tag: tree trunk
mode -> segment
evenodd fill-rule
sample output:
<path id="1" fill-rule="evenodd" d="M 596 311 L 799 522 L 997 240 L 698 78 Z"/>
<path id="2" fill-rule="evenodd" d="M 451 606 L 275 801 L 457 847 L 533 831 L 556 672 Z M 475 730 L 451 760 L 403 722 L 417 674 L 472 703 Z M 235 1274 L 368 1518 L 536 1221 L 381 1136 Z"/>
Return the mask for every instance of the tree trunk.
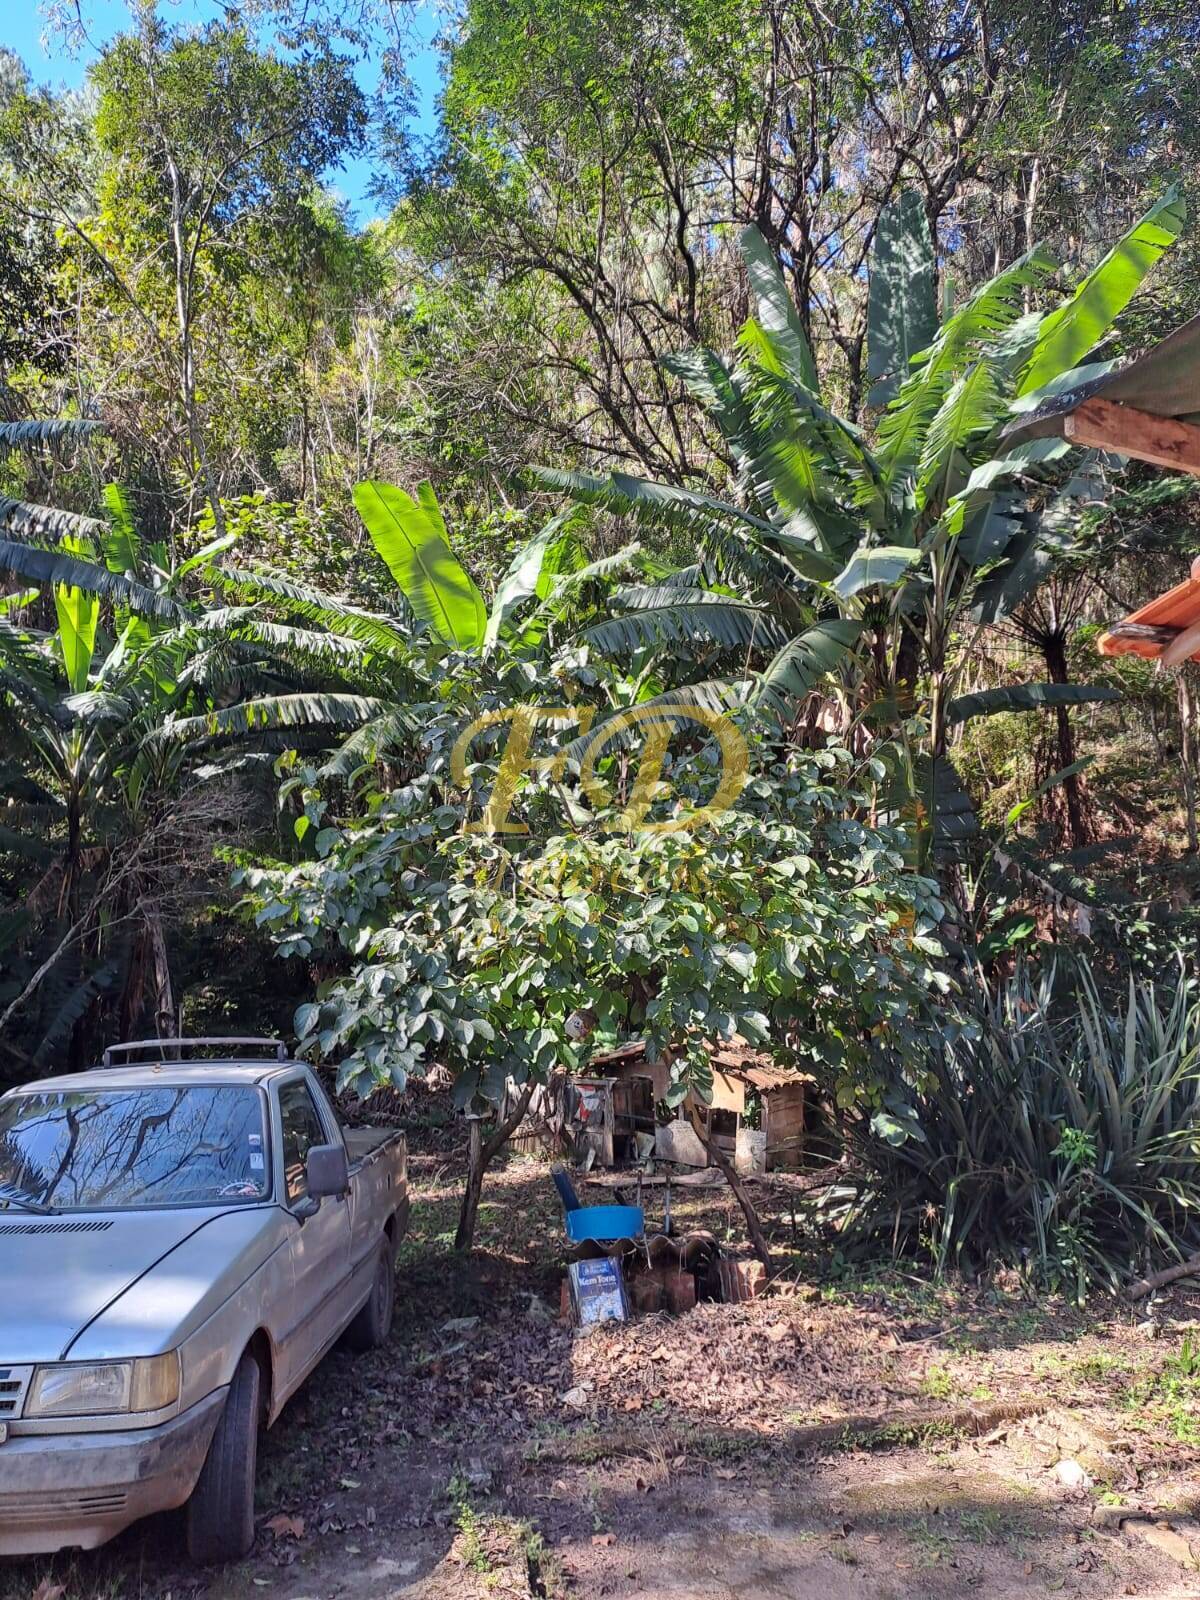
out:
<path id="1" fill-rule="evenodd" d="M 1087 804 L 1079 773 L 1072 773 L 1063 783 L 1069 841 L 1072 848 L 1082 848 L 1092 842 L 1092 832 L 1087 814 Z M 1050 682 L 1064 684 L 1070 682 L 1064 637 L 1058 633 L 1050 633 L 1043 638 L 1042 646 Z M 1074 735 L 1068 707 L 1058 705 L 1055 709 L 1057 729 L 1057 766 L 1060 771 L 1073 765 L 1076 759 Z"/>
<path id="2" fill-rule="evenodd" d="M 466 1183 L 454 1245 L 455 1251 L 464 1252 L 472 1249 L 483 1180 L 488 1166 L 504 1145 L 523 1119 L 530 1104 L 535 1085 L 530 1081 L 523 1088 L 508 1115 L 496 1123 L 488 1138 L 484 1139 L 483 1118 L 471 1116 L 468 1122 L 468 1155 Z"/>
<path id="3" fill-rule="evenodd" d="M 763 1265 L 769 1279 L 774 1275 L 774 1265 L 769 1246 L 756 1210 L 745 1186 L 737 1172 L 736 1168 L 714 1139 L 710 1139 L 694 1108 L 692 1112 L 692 1122 L 698 1137 L 711 1158 L 721 1170 L 743 1213 L 749 1237 L 756 1256 Z"/>
<path id="4" fill-rule="evenodd" d="M 1181 733 L 1180 756 L 1189 854 L 1196 854 L 1198 849 L 1196 772 L 1195 705 L 1188 665 L 1186 662 L 1176 673 L 1177 702 Z"/>
<path id="5" fill-rule="evenodd" d="M 155 1024 L 158 1037 L 169 1037 L 178 1032 L 178 1026 L 172 980 L 165 934 L 160 910 L 155 905 L 146 913 L 153 959 L 155 1014 Z"/>
<path id="6" fill-rule="evenodd" d="M 466 1251 L 472 1248 L 484 1173 L 483 1146 L 483 1119 L 473 1115 L 468 1119 L 468 1150 L 466 1184 L 454 1244 L 455 1251 Z"/>

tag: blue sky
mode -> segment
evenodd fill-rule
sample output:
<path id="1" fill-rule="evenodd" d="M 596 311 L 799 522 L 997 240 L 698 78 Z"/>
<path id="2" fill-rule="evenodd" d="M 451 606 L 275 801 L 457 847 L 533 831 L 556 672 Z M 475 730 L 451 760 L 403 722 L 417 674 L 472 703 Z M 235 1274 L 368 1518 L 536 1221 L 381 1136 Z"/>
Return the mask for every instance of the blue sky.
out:
<path id="1" fill-rule="evenodd" d="M 0 23 L 0 43 L 20 54 L 36 83 L 58 88 L 80 86 L 97 49 L 129 23 L 129 12 L 124 0 L 84 0 L 83 10 L 92 46 L 73 56 L 56 38 L 43 39 L 47 21 L 31 0 L 10 0 Z M 416 37 L 408 62 L 420 102 L 412 131 L 431 134 L 436 125 L 435 101 L 439 88 L 438 56 L 432 42 L 438 24 L 432 5 L 422 3 L 417 16 Z M 369 221 L 379 210 L 368 193 L 372 174 L 369 160 L 356 160 L 326 174 L 328 184 L 349 201 L 359 223 Z M 220 13 L 220 7 L 205 0 L 187 0 L 170 10 L 170 20 L 205 21 Z M 373 64 L 367 61 L 358 71 L 363 90 L 372 91 L 377 80 Z"/>

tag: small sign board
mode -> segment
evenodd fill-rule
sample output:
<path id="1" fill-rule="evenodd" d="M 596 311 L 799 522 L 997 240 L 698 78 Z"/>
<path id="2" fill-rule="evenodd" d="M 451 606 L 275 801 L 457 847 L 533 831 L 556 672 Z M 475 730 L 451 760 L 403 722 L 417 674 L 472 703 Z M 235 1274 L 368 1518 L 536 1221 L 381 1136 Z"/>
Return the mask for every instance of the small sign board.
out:
<path id="1" fill-rule="evenodd" d="M 605 1258 L 572 1262 L 569 1267 L 570 1296 L 576 1322 L 581 1327 L 592 1326 L 609 1320 L 628 1321 L 628 1304 L 623 1277 L 617 1260 Z"/>

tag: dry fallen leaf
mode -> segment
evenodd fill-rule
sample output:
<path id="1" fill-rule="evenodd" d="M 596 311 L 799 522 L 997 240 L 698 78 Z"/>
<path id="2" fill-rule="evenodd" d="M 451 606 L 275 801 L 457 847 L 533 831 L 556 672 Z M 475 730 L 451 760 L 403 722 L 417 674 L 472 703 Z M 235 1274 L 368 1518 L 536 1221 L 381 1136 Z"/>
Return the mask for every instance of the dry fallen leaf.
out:
<path id="1" fill-rule="evenodd" d="M 769 1326 L 765 1330 L 765 1336 L 770 1343 L 778 1344 L 788 1337 L 790 1330 L 787 1324 L 780 1323 Z"/>
<path id="2" fill-rule="evenodd" d="M 60 1600 L 66 1593 L 65 1585 L 53 1581 L 50 1577 L 46 1576 L 40 1582 L 33 1592 L 32 1600 Z"/>
<path id="3" fill-rule="evenodd" d="M 278 1539 L 289 1538 L 300 1540 L 305 1534 L 305 1523 L 303 1519 L 297 1516 L 291 1516 L 284 1514 L 278 1514 L 267 1521 L 266 1528 Z"/>

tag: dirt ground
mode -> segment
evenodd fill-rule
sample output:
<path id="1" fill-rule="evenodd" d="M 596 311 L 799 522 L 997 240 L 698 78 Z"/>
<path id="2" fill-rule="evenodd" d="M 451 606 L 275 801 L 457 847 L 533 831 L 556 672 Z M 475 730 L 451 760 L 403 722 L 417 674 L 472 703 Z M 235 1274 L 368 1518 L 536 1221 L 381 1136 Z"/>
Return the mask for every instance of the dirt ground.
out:
<path id="1" fill-rule="evenodd" d="M 1040 1595 L 1194 1597 L 1200 1592 L 1200 1290 L 1172 1292 L 1145 1314 L 1104 1299 L 1083 1311 L 1007 1289 L 937 1289 L 913 1273 L 818 1274 L 796 1251 L 779 1290 L 747 1306 L 704 1304 L 678 1320 L 661 1315 L 583 1335 L 556 1320 L 563 1225 L 546 1165 L 517 1157 L 488 1177 L 476 1256 L 464 1262 L 451 1252 L 459 1166 L 448 1153 L 414 1156 L 414 1227 L 401 1252 L 397 1324 L 389 1348 L 360 1359 L 336 1350 L 292 1403 L 260 1451 L 260 1534 L 249 1560 L 209 1575 L 186 1566 L 179 1517 L 157 1518 L 96 1553 L 0 1568 L 0 1600 L 441 1600 L 488 1596 L 787 1597 L 794 1599 Z M 742 1249 L 741 1219 L 724 1189 L 676 1198 L 675 1214 Z M 793 1179 L 759 1185 L 762 1211 L 786 1260 L 794 1244 Z"/>

